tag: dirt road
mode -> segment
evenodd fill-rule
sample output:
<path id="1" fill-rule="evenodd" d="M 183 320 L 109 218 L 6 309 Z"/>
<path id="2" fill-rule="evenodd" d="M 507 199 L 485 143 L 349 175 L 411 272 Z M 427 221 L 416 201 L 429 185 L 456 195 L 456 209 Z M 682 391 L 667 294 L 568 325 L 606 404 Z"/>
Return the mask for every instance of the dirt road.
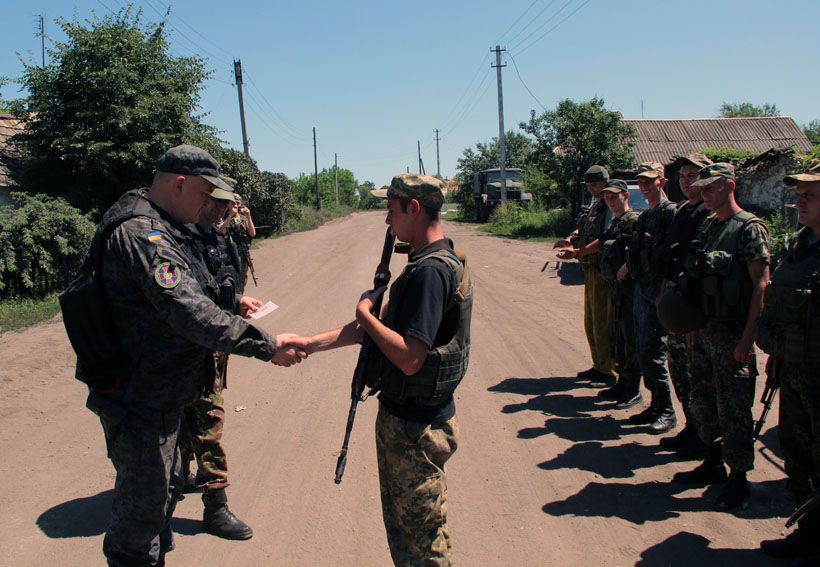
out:
<path id="1" fill-rule="evenodd" d="M 574 271 L 540 273 L 547 245 L 487 237 L 467 225 L 446 222 L 445 230 L 466 251 L 476 284 L 471 367 L 457 398 L 462 437 L 460 448 L 448 465 L 451 529 L 459 565 L 770 565 L 756 550 L 760 539 L 777 535 L 789 510 L 774 429 L 767 430 L 757 448 L 752 503 L 736 515 L 710 512 L 715 490 L 684 490 L 667 482 L 674 472 L 692 467 L 657 448 L 657 438 L 624 424 L 629 411 L 612 411 L 572 376 L 589 365 L 581 314 L 582 288 Z M 231 508 L 256 530 L 253 540 L 232 543 L 200 533 L 202 504 L 198 495 L 188 495 L 176 511 L 177 548 L 168 558 L 169 565 L 214 566 L 298 565 L 381 566 L 390 564 L 380 516 L 373 435 L 376 401 L 361 405 L 343 484 L 334 485 L 333 474 L 347 411 L 349 382 L 357 353 L 350 349 L 317 355 L 289 370 L 238 357 L 231 358 L 225 436 L 232 482 L 229 492 Z M 0 473 L 6 480 L 0 493 L 0 565 L 102 565 L 101 542 L 106 525 L 114 477 L 96 418 L 84 408 L 83 386 L 72 378 L 73 357 L 60 321 L 0 336 Z M 271 332 L 311 333 L 351 319 L 358 294 L 370 283 L 383 239 L 383 213 L 360 213 L 312 231 L 265 242 L 254 252 L 260 285 L 248 293 L 281 306 L 259 324 Z M 396 257 L 392 272 L 399 273 L 404 258 Z"/>

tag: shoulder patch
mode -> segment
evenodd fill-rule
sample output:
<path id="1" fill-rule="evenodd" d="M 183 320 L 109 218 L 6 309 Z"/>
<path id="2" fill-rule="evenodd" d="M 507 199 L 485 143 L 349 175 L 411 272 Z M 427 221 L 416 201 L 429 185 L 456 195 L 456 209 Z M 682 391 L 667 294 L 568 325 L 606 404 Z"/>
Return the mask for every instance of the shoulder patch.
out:
<path id="1" fill-rule="evenodd" d="M 162 239 L 162 233 L 158 231 L 154 231 L 147 234 L 147 239 L 152 242 L 157 241 Z"/>
<path id="2" fill-rule="evenodd" d="M 154 275 L 154 279 L 159 286 L 166 289 L 170 289 L 175 287 L 181 282 L 181 275 L 177 266 L 169 262 L 163 262 L 157 266 Z"/>

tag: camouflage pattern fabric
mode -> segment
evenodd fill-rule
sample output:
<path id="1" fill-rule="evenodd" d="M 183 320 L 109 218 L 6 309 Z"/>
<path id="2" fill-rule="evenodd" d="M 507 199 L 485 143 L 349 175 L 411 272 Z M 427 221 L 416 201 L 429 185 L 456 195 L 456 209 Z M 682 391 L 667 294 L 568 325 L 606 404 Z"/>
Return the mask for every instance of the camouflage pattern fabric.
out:
<path id="1" fill-rule="evenodd" d="M 243 216 L 238 214 L 229 220 L 228 233 L 231 245 L 235 247 L 238 253 L 239 263 L 239 287 L 240 293 L 244 291 L 247 282 L 249 266 L 247 258 L 250 250 L 250 245 L 251 239 L 248 234 L 247 221 Z"/>
<path id="2" fill-rule="evenodd" d="M 820 487 L 820 364 L 810 364 L 782 361 L 780 372 L 781 380 L 779 426 L 780 443 L 785 457 L 785 469 L 789 479 L 790 487 L 798 503 L 806 499 L 812 492 Z"/>
<path id="3" fill-rule="evenodd" d="M 648 283 L 644 279 L 636 282 L 634 300 L 634 318 L 637 343 L 638 359 L 646 388 L 650 391 L 652 403 L 660 407 L 671 407 L 671 389 L 668 371 L 666 367 L 667 351 L 667 332 L 658 318 L 655 301 L 659 292 L 659 286 L 641 285 Z"/>
<path id="4" fill-rule="evenodd" d="M 756 362 L 740 363 L 734 359 L 733 352 L 743 333 L 743 329 L 739 324 L 708 322 L 705 327 L 697 332 L 711 365 L 711 374 L 704 374 L 697 364 L 692 364 L 690 377 L 691 387 L 690 408 L 698 434 L 707 445 L 715 446 L 722 437 L 724 460 L 734 471 L 745 472 L 752 470 L 754 461 L 753 440 L 753 421 L 751 409 L 754 401 L 756 370 Z"/>
<path id="5" fill-rule="evenodd" d="M 609 335 L 609 321 L 608 312 L 609 308 L 608 287 L 598 268 L 592 265 L 584 265 L 584 327 L 591 354 L 594 369 L 605 374 L 615 375 L 615 363 L 610 352 Z"/>
<path id="6" fill-rule="evenodd" d="M 633 314 L 633 307 L 634 289 L 632 285 L 617 283 L 611 283 L 609 290 L 609 314 L 610 344 L 614 345 L 612 349 L 619 381 L 624 380 L 639 385 L 641 373 L 637 352 L 637 342 Z"/>
<path id="7" fill-rule="evenodd" d="M 203 396 L 184 408 L 180 438 L 180 448 L 184 470 L 195 457 L 197 464 L 196 487 L 208 490 L 224 489 L 229 486 L 228 477 L 227 457 L 221 442 L 223 432 L 225 415 L 224 400 L 220 392 L 215 391 L 206 396 Z"/>
<path id="8" fill-rule="evenodd" d="M 667 337 L 668 361 L 669 376 L 675 393 L 682 406 L 683 411 L 688 420 L 690 415 L 689 408 L 689 399 L 691 387 L 689 377 L 689 365 L 690 357 L 685 334 L 672 333 L 670 332 Z"/>
<path id="9" fill-rule="evenodd" d="M 110 523 L 103 542 L 103 550 L 110 566 L 156 565 L 172 542 L 171 518 L 182 487 L 181 469 L 177 444 L 180 421 L 180 411 L 162 411 L 131 406 L 122 422 L 116 422 L 103 415 L 101 419 L 109 454 L 116 471 L 115 489 Z"/>
<path id="10" fill-rule="evenodd" d="M 456 418 L 430 424 L 418 423 L 393 416 L 380 404 L 376 424 L 376 444 L 383 517 L 392 560 L 398 566 L 452 566 L 451 542 L 447 523 L 447 488 L 444 466 L 457 448 L 458 428 Z"/>

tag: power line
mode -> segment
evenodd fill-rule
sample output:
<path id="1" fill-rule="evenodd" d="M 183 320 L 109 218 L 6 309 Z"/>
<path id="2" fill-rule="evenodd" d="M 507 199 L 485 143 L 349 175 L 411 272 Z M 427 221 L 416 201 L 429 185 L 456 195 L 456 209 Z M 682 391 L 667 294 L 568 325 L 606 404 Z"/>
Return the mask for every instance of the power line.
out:
<path id="1" fill-rule="evenodd" d="M 526 84 L 521 76 L 515 60 L 511 53 L 508 51 L 507 53 L 513 63 L 516 73 L 520 81 L 525 89 L 541 108 L 546 112 L 547 109 L 544 106 L 540 101 L 532 92 Z"/>
<path id="2" fill-rule="evenodd" d="M 284 127 L 291 130 L 295 137 L 307 139 L 301 134 L 302 130 L 288 121 L 278 112 L 274 106 L 257 86 L 247 72 L 245 72 L 245 76 L 248 82 L 264 101 L 276 117 L 277 117 Z"/>
<path id="3" fill-rule="evenodd" d="M 474 82 L 482 69 L 485 69 L 485 76 L 489 73 L 489 69 L 486 65 L 487 61 L 487 57 L 485 53 L 479 66 L 468 83 L 465 89 L 455 103 L 448 113 L 441 122 L 441 127 L 445 128 L 452 116 L 457 115 L 456 111 L 460 105 L 465 96 L 470 92 Z M 476 94 L 474 90 L 472 94 Z"/>
<path id="4" fill-rule="evenodd" d="M 562 12 L 566 9 L 568 5 L 572 3 L 573 0 L 567 0 L 563 5 L 546 20 L 540 25 L 534 29 L 515 45 L 511 49 L 517 50 L 522 44 L 528 41 L 531 37 L 537 33 L 558 16 Z"/>
<path id="5" fill-rule="evenodd" d="M 492 85 L 492 81 L 486 81 L 487 77 L 491 77 L 490 68 L 488 68 L 484 80 L 487 84 L 482 91 L 474 97 L 471 103 L 464 110 L 458 120 L 441 136 L 441 140 L 445 138 L 457 128 L 466 117 L 470 115 L 477 105 L 478 102 L 482 100 L 484 96 Z M 479 91 L 475 92 L 479 93 Z"/>
<path id="6" fill-rule="evenodd" d="M 231 62 L 224 59 L 210 51 L 192 39 L 177 27 L 168 19 L 171 14 L 171 6 L 169 5 L 164 15 L 159 9 L 155 7 L 151 0 L 144 0 L 146 5 L 159 15 L 165 22 L 183 38 L 201 52 L 208 55 L 217 61 L 226 65 L 231 65 Z M 194 55 L 198 56 L 200 54 L 194 50 L 190 50 Z"/>
<path id="7" fill-rule="evenodd" d="M 513 42 L 517 40 L 522 34 L 527 33 L 528 28 L 538 22 L 540 17 L 548 10 L 552 7 L 556 0 L 552 0 L 543 8 L 520 29 L 513 37 L 508 40 L 508 44 Z"/>
<path id="8" fill-rule="evenodd" d="M 529 12 L 535 4 L 537 4 L 539 0 L 533 0 L 533 2 L 528 6 L 524 12 L 520 14 L 518 18 L 507 28 L 495 42 L 496 44 L 500 44 L 505 35 Z"/>
<path id="9" fill-rule="evenodd" d="M 587 5 L 591 0 L 586 0 L 581 4 L 573 11 L 535 40 L 520 50 L 516 51 L 520 54 L 522 53 L 537 43 L 547 35 L 553 31 Z"/>

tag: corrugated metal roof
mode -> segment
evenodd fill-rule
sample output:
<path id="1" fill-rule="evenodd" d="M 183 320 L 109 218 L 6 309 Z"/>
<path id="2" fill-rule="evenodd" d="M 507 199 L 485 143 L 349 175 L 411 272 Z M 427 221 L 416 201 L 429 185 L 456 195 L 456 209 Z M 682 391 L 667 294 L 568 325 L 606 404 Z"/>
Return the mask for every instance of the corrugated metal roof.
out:
<path id="1" fill-rule="evenodd" d="M 805 134 L 797 125 L 791 117 L 755 117 L 753 118 L 727 118 L 672 120 L 624 120 L 636 127 L 637 137 L 634 151 L 637 162 L 652 161 L 669 164 L 673 157 L 701 151 L 708 147 L 728 147 L 762 153 L 773 148 L 793 147 L 800 151 L 810 151 L 812 146 Z"/>
<path id="2" fill-rule="evenodd" d="M 14 153 L 7 143 L 7 139 L 23 130 L 22 123 L 10 114 L 0 114 L 0 187 L 10 187 L 15 185 L 10 175 L 10 168 L 14 168 Z"/>

